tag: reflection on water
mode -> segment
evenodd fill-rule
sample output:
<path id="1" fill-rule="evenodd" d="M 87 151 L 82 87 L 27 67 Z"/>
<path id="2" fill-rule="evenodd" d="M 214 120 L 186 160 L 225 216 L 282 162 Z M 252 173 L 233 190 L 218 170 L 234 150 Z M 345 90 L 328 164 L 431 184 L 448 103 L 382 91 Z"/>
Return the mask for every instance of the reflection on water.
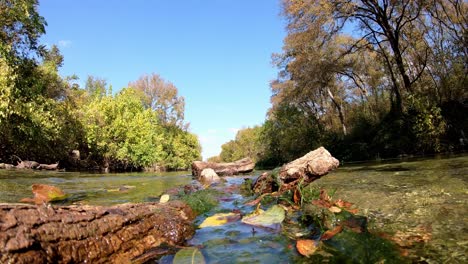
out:
<path id="1" fill-rule="evenodd" d="M 161 174 L 147 173 L 104 174 L 96 174 L 73 172 L 60 172 L 0 170 L 0 202 L 17 202 L 22 198 L 32 196 L 31 185 L 37 183 L 52 185 L 59 187 L 70 196 L 69 202 L 78 202 L 99 205 L 107 205 L 131 202 L 142 202 L 147 201 L 149 197 L 159 196 L 167 189 L 191 183 L 192 177 L 186 172 L 175 172 Z"/>

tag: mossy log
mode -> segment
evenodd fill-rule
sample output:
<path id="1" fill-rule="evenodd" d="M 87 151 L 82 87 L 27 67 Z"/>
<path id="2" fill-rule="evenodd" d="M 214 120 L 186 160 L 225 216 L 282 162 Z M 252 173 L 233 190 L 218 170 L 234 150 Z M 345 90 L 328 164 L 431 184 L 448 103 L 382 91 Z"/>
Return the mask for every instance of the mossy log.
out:
<path id="1" fill-rule="evenodd" d="M 264 173 L 256 180 L 253 186 L 253 190 L 257 193 L 270 193 L 276 191 L 283 192 L 287 190 L 291 190 L 296 188 L 298 184 L 302 184 L 304 186 L 328 173 L 339 166 L 339 161 L 330 154 L 323 146 L 317 149 L 308 153 L 302 157 L 287 164 L 278 169 L 274 169 L 272 173 Z"/>
<path id="2" fill-rule="evenodd" d="M 163 244 L 172 245 L 181 245 L 195 233 L 191 222 L 195 216 L 189 206 L 179 201 L 173 201 L 165 204 L 154 203 L 126 204 L 108 207 L 83 205 L 77 206 L 54 206 L 50 205 L 0 204 L 0 263 L 129 263 L 135 258 Z"/>
<path id="3" fill-rule="evenodd" d="M 242 173 L 247 173 L 253 171 L 255 164 L 250 158 L 245 158 L 234 162 L 226 163 L 218 163 L 198 161 L 194 161 L 192 164 L 192 176 L 200 177 L 201 173 L 203 169 L 210 168 L 214 170 L 219 176 L 225 176 L 236 175 Z"/>

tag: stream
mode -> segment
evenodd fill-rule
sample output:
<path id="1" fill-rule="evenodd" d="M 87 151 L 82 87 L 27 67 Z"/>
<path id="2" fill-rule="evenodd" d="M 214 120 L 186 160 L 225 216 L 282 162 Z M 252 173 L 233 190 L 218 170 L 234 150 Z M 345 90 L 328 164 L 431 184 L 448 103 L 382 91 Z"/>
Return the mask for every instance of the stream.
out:
<path id="1" fill-rule="evenodd" d="M 334 191 L 333 198 L 346 200 L 353 203 L 359 210 L 359 215 L 367 216 L 369 232 L 377 234 L 386 234 L 409 244 L 405 248 L 405 259 L 414 263 L 467 263 L 468 241 L 468 209 L 467 205 L 468 191 L 468 155 L 454 157 L 346 165 L 312 183 L 316 187 Z M 192 183 L 192 177 L 186 172 L 156 174 L 152 173 L 99 174 L 69 172 L 15 171 L 0 170 L 0 203 L 5 202 L 16 203 L 22 198 L 32 196 L 30 186 L 35 183 L 39 183 L 57 186 L 70 196 L 67 203 L 106 205 L 133 202 L 153 201 L 168 189 Z M 199 247 L 207 263 L 310 263 L 311 259 L 306 258 L 298 254 L 295 247 L 295 242 L 283 234 L 280 228 L 275 229 L 254 227 L 235 221 L 218 227 L 209 227 L 198 229 L 194 237 L 187 242 L 190 245 Z M 236 210 L 244 214 L 250 213 L 254 207 L 243 204 L 253 198 L 241 196 L 238 186 L 247 178 L 254 178 L 261 173 L 256 171 L 252 175 L 225 177 L 226 181 L 214 187 L 224 192 L 217 207 L 197 218 L 194 224 L 199 225 L 205 218 L 216 213 Z M 313 259 L 314 262 L 337 263 L 333 256 L 325 255 Z M 164 256 L 159 263 L 172 263 L 172 256 Z M 364 259 L 359 263 L 368 263 Z"/>

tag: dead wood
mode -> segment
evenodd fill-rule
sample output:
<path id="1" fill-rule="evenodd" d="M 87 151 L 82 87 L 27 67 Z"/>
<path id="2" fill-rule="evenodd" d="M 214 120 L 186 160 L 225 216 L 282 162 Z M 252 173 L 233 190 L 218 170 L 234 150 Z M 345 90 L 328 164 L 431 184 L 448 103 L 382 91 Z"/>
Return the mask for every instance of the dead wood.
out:
<path id="1" fill-rule="evenodd" d="M 302 157 L 293 161 L 270 173 L 264 173 L 257 179 L 253 186 L 253 190 L 257 193 L 270 193 L 276 191 L 282 192 L 287 190 L 291 190 L 296 188 L 299 183 L 305 186 L 311 182 L 321 177 L 339 166 L 339 161 L 335 158 L 324 148 L 322 147 L 308 153 Z"/>
<path id="2" fill-rule="evenodd" d="M 242 173 L 247 173 L 253 171 L 255 164 L 250 158 L 245 158 L 234 162 L 226 163 L 218 163 L 198 161 L 194 161 L 192 164 L 192 176 L 200 177 L 201 173 L 204 169 L 209 168 L 213 169 L 216 173 L 221 176 L 232 175 L 236 175 Z"/>
<path id="3" fill-rule="evenodd" d="M 128 263 L 134 258 L 163 244 L 172 245 L 181 245 L 194 234 L 194 228 L 191 223 L 194 217 L 191 209 L 184 203 L 177 201 L 173 201 L 165 204 L 153 203 L 131 204 L 116 205 L 111 207 L 82 205 L 78 206 L 61 206 L 42 205 L 38 206 L 21 204 L 0 204 L 0 263 Z"/>

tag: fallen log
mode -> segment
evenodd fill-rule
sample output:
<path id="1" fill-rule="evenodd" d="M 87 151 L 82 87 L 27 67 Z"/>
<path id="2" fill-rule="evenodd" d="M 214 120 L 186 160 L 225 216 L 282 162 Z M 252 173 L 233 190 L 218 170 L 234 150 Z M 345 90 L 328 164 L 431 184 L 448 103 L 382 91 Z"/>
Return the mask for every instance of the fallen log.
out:
<path id="1" fill-rule="evenodd" d="M 44 170 L 57 170 L 59 165 L 59 163 L 54 163 L 56 164 L 40 164 L 37 168 L 37 169 Z"/>
<path id="2" fill-rule="evenodd" d="M 132 259 L 158 247 L 162 244 L 175 245 L 181 245 L 194 234 L 194 228 L 191 223 L 194 217 L 191 209 L 185 204 L 179 201 L 174 201 L 163 204 L 155 203 L 126 204 L 107 207 L 101 206 L 53 206 L 45 204 L 39 206 L 20 204 L 0 204 L 0 263 L 129 263 Z"/>
<path id="3" fill-rule="evenodd" d="M 198 161 L 194 161 L 192 164 L 192 176 L 200 177 L 201 173 L 204 169 L 209 168 L 213 169 L 219 176 L 225 176 L 236 175 L 242 173 L 247 173 L 253 171 L 255 164 L 250 158 L 245 158 L 234 162 L 226 163 L 218 163 Z"/>
<path id="4" fill-rule="evenodd" d="M 302 157 L 293 161 L 270 173 L 264 173 L 254 182 L 253 187 L 254 192 L 262 194 L 263 193 L 271 193 L 275 191 L 283 192 L 287 190 L 291 190 L 296 188 L 298 184 L 306 185 L 313 181 L 318 179 L 339 166 L 339 161 L 330 154 L 323 146 L 317 149 L 308 153 Z"/>
<path id="5" fill-rule="evenodd" d="M 18 169 L 39 169 L 37 168 L 41 165 L 38 162 L 34 161 L 29 161 L 25 160 L 27 161 L 20 161 L 16 167 Z"/>

